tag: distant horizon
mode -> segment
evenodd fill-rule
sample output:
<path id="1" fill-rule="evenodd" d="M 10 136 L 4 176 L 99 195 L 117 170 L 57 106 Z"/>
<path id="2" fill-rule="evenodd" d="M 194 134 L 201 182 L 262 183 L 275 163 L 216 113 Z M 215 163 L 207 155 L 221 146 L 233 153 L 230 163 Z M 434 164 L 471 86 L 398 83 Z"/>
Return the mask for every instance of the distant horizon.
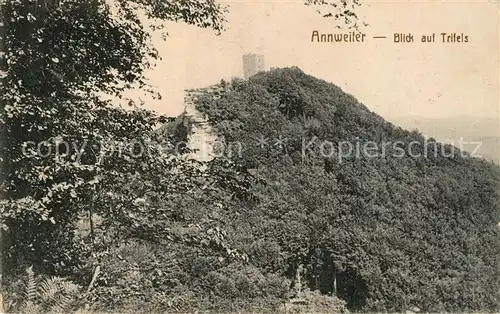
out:
<path id="1" fill-rule="evenodd" d="M 410 114 L 402 115 L 387 115 L 387 117 L 416 117 L 430 119 L 434 119 L 455 118 L 468 118 L 485 119 L 489 119 L 497 121 L 499 120 L 495 117 L 488 116 L 484 115 L 476 115 L 471 113 L 469 114 L 453 114 L 446 116 L 427 116 L 420 114 L 416 114 L 408 113 Z"/>

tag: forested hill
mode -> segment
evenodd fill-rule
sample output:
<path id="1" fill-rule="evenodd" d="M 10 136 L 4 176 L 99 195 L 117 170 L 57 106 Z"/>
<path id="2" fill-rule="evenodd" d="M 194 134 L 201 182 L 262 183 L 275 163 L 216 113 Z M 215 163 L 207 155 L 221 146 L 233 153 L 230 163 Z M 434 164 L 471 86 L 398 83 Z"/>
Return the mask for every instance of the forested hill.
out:
<path id="1" fill-rule="evenodd" d="M 308 75 L 294 67 L 260 73 L 246 81 L 235 80 L 229 84 L 222 82 L 225 91 L 217 95 L 208 94 L 197 101 L 197 109 L 203 113 L 227 145 L 231 158 L 255 179 L 249 190 L 255 198 L 243 201 L 233 209 L 234 217 L 228 225 L 235 246 L 242 250 L 254 252 L 252 262 L 267 271 L 286 275 L 292 279 L 301 264 L 304 268 L 304 277 L 310 289 L 318 289 L 324 293 L 335 293 L 347 301 L 350 309 L 400 311 L 415 307 L 428 311 L 498 311 L 500 285 L 499 196 L 500 168 L 481 159 L 471 158 L 454 147 L 426 140 L 421 134 L 404 130 L 387 122 L 336 86 Z"/>

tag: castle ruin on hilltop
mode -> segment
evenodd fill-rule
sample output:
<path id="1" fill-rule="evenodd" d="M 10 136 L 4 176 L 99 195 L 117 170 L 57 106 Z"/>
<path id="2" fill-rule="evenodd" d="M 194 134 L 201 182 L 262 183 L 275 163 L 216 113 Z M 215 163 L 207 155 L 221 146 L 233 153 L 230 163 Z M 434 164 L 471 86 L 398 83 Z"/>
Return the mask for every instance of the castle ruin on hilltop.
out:
<path id="1" fill-rule="evenodd" d="M 192 129 L 188 139 L 188 148 L 193 151 L 189 157 L 200 161 L 208 161 L 214 158 L 214 144 L 217 140 L 217 136 L 205 117 L 196 109 L 195 105 L 198 98 L 205 95 L 209 95 L 215 98 L 219 98 L 222 92 L 231 84 L 225 81 L 220 83 L 203 88 L 187 89 L 184 90 L 185 95 L 184 100 L 184 114 L 192 123 Z M 244 77 L 246 79 L 260 72 L 265 71 L 264 56 L 261 54 L 249 53 L 242 56 L 242 61 Z"/>
<path id="2" fill-rule="evenodd" d="M 265 71 L 265 67 L 264 56 L 265 55 L 251 53 L 243 55 L 242 59 L 243 63 L 243 68 L 244 78 L 247 79 L 256 74 L 260 72 Z"/>

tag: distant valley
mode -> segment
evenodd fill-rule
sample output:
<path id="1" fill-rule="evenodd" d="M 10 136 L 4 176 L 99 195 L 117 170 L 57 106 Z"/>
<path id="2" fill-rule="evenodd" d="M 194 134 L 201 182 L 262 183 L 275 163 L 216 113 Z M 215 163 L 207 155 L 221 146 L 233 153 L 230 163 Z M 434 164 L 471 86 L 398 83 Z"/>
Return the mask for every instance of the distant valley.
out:
<path id="1" fill-rule="evenodd" d="M 410 116 L 387 117 L 391 122 L 404 128 L 410 130 L 418 129 L 425 136 L 432 137 L 439 141 L 459 147 L 461 142 L 465 144 L 463 146 L 466 151 L 472 153 L 479 145 L 475 155 L 500 164 L 500 132 L 498 120 L 495 118 L 487 118 L 471 116 L 453 116 L 442 118 L 434 118 L 412 115 Z"/>

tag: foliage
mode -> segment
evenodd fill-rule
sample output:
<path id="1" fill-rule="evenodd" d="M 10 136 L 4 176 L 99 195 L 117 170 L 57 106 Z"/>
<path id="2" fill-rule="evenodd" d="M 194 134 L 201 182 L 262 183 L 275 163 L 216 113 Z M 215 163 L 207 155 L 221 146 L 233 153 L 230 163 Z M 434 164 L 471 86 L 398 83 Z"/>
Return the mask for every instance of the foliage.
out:
<path id="1" fill-rule="evenodd" d="M 83 211 L 98 211 L 108 219 L 117 209 L 133 207 L 133 198 L 114 199 L 114 208 L 106 206 L 95 209 L 95 204 L 103 203 L 128 180 L 145 176 L 157 181 L 169 179 L 169 171 L 178 167 L 179 162 L 168 160 L 162 151 L 161 140 L 152 130 L 167 119 L 140 108 L 131 100 L 132 111 L 116 106 L 101 96 L 105 94 L 120 96 L 121 92 L 137 84 L 147 90 L 143 72 L 158 55 L 149 42 L 149 34 L 139 18 L 140 10 L 145 10 L 150 17 L 164 20 L 181 21 L 201 27 L 210 27 L 218 31 L 222 30 L 224 8 L 210 0 L 200 4 L 196 1 L 153 2 L 145 1 L 117 1 L 111 6 L 100 0 L 76 1 L 51 1 L 11 0 L 2 5 L 5 18 L 5 47 L 8 66 L 6 77 L 2 78 L 2 91 L 0 125 L 4 140 L 1 155 L 3 200 L 1 206 L 2 227 L 5 231 L 2 248 L 5 270 L 14 265 L 33 264 L 42 271 L 57 273 L 77 264 L 86 248 L 75 246 L 73 226 Z"/>
<path id="2" fill-rule="evenodd" d="M 148 143 L 164 143 L 152 130 L 167 119 L 140 108 L 132 100 L 128 100 L 132 110 L 114 106 L 102 94 L 121 97 L 123 91 L 137 85 L 145 90 L 149 90 L 144 78 L 144 72 L 159 55 L 149 41 L 150 36 L 145 23 L 140 17 L 142 13 L 153 20 L 151 26 L 160 26 L 163 21 L 178 21 L 204 28 L 211 28 L 219 34 L 224 28 L 226 7 L 212 0 L 200 2 L 195 0 L 183 1 L 118 0 L 109 2 L 101 0 L 63 1 L 7 0 L 1 7 L 5 23 L 5 36 L 2 43 L 7 63 L 6 76 L 1 78 L 0 129 L 4 140 L 1 152 L 2 183 L 1 226 L 6 231 L 2 246 L 5 265 L 33 264 L 47 272 L 56 272 L 68 265 L 75 265 L 80 258 L 81 248 L 73 248 L 74 224 L 82 211 L 93 211 L 94 202 L 105 203 L 97 198 L 111 193 L 132 176 L 138 177 L 162 169 L 155 180 L 168 175 L 168 170 L 173 168 L 157 148 L 137 157 L 139 147 L 149 147 Z M 130 207 L 129 199 L 123 199 L 120 208 Z"/>
<path id="3" fill-rule="evenodd" d="M 105 258 L 106 262 L 103 266 L 103 273 L 90 299 L 93 311 L 122 311 L 183 312 L 199 310 L 210 310 L 227 311 L 262 308 L 273 306 L 278 307 L 286 296 L 289 284 L 287 280 L 273 274 L 264 274 L 256 268 L 246 264 L 243 260 L 234 258 L 225 254 L 216 254 L 206 248 L 167 241 L 157 244 L 141 240 L 132 240 L 113 248 Z"/>
<path id="4" fill-rule="evenodd" d="M 172 154 L 181 154 L 186 153 L 190 150 L 188 149 L 187 144 L 189 137 L 193 132 L 193 122 L 191 118 L 184 113 L 168 123 L 161 127 L 157 130 L 155 132 L 159 134 L 162 138 L 165 138 L 164 143 L 166 146 L 168 152 Z"/>
<path id="5" fill-rule="evenodd" d="M 77 285 L 69 281 L 59 277 L 43 278 L 35 275 L 31 267 L 26 270 L 26 274 L 24 282 L 18 282 L 16 287 L 11 287 L 12 290 L 17 290 L 19 294 L 14 293 L 8 293 L 12 299 L 6 300 L 6 313 L 66 313 L 73 310 L 78 309 L 80 300 L 81 288 Z"/>
<path id="6" fill-rule="evenodd" d="M 322 294 L 317 291 L 305 290 L 302 295 L 301 298 L 291 299 L 284 305 L 283 309 L 285 313 L 349 313 L 349 312 L 346 306 L 346 302 L 336 297 Z"/>
<path id="7" fill-rule="evenodd" d="M 159 57 L 151 43 L 142 12 L 155 22 L 178 21 L 222 32 L 226 8 L 212 1 L 86 0 L 45 1 L 9 0 L 1 7 L 5 16 L 7 75 L 1 79 L 0 126 L 4 141 L 1 148 L 2 192 L 1 209 L 3 271 L 14 271 L 32 263 L 38 272 L 71 276 L 81 283 L 89 283 L 95 264 L 103 267 L 90 298 L 95 310 L 166 311 L 212 310 L 219 311 L 277 311 L 290 296 L 289 286 L 300 264 L 305 266 L 304 279 L 311 291 L 305 292 L 306 308 L 344 311 L 344 298 L 350 310 L 401 311 L 416 306 L 427 311 L 498 311 L 500 285 L 498 227 L 499 168 L 484 161 L 461 156 L 444 156 L 438 153 L 455 149 L 391 125 L 334 85 L 311 77 L 296 68 L 260 73 L 248 81 L 223 82 L 224 92 L 217 97 L 203 96 L 197 105 L 227 142 L 241 141 L 244 153 L 216 159 L 206 165 L 187 160 L 186 156 L 170 154 L 172 146 L 185 140 L 191 125 L 181 118 L 166 127 L 168 132 L 157 132 L 157 126 L 171 120 L 144 109 L 129 99 L 127 109 L 112 104 L 103 95 L 119 97 L 123 91 L 136 85 L 148 91 L 143 72 Z M 58 278 L 39 280 L 29 270 L 25 302 L 13 303 L 16 310 L 56 311 L 70 308 L 77 286 Z M 402 142 L 406 151 L 414 140 L 419 143 L 418 152 L 428 152 L 428 158 L 416 158 L 406 154 L 395 158 L 393 147 L 382 157 L 322 157 L 320 142 L 327 140 L 333 143 Z M 309 5 L 319 5 L 334 10 L 323 15 L 357 29 L 356 1 L 304 1 Z M 75 227 L 83 215 L 89 217 L 90 227 L 79 230 Z M 304 157 L 303 139 L 317 138 Z M 266 145 L 254 145 L 260 135 L 269 140 Z M 286 142 L 276 144 L 273 140 L 281 136 Z"/>
<path id="8" fill-rule="evenodd" d="M 358 24 L 359 18 L 356 10 L 361 4 L 361 0 L 305 0 L 304 3 L 308 6 L 312 6 L 316 8 L 317 13 L 321 15 L 325 18 L 331 19 L 336 22 L 335 28 L 343 28 L 359 30 L 360 26 L 365 26 L 367 25 L 363 20 L 361 25 Z"/>
<path id="9" fill-rule="evenodd" d="M 499 192 L 500 172 L 498 167 L 481 159 L 472 158 L 453 147 L 426 139 L 417 132 L 406 131 L 385 121 L 338 87 L 307 75 L 297 68 L 285 68 L 259 74 L 247 81 L 235 80 L 222 96 L 214 97 L 208 95 L 198 101 L 197 108 L 205 114 L 220 136 L 229 141 L 239 141 L 243 148 L 242 155 L 229 158 L 240 168 L 252 173 L 254 180 L 248 192 L 255 197 L 251 201 L 234 205 L 234 211 L 240 213 L 228 227 L 228 232 L 249 255 L 250 260 L 263 268 L 294 278 L 298 265 L 303 264 L 306 269 L 305 277 L 311 290 L 332 293 L 336 282 L 338 296 L 346 300 L 349 309 L 377 311 L 404 311 L 414 307 L 427 311 L 498 311 L 500 276 L 498 265 L 500 261 L 499 228 Z M 340 156 L 338 147 L 350 143 L 354 148 L 369 142 L 377 143 L 379 148 L 385 143 L 398 143 L 403 152 L 390 144 L 385 152 L 371 157 L 363 153 Z M 260 242 L 277 244 L 269 255 L 267 260 L 260 251 Z M 337 149 L 330 157 L 322 153 L 322 145 L 327 140 Z M 263 144 L 256 142 L 260 137 L 268 140 Z M 275 142 L 281 137 L 287 140 L 282 144 Z"/>

